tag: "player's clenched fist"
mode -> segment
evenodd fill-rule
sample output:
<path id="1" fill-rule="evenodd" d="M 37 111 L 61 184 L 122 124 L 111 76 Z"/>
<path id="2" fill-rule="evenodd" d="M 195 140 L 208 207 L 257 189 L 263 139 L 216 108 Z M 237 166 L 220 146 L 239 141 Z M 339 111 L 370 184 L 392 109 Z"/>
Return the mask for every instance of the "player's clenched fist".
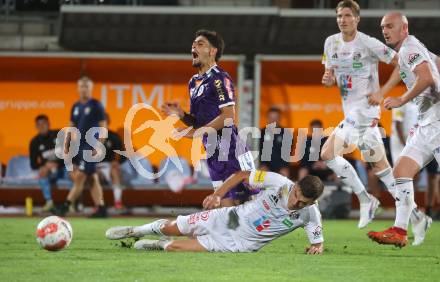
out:
<path id="1" fill-rule="evenodd" d="M 333 69 L 326 69 L 322 79 L 322 84 L 328 87 L 329 87 L 335 84 L 335 79 L 333 71 Z"/>
<path id="2" fill-rule="evenodd" d="M 221 197 L 217 195 L 213 194 L 211 194 L 204 199 L 203 204 L 203 208 L 208 210 L 216 208 L 220 206 Z"/>

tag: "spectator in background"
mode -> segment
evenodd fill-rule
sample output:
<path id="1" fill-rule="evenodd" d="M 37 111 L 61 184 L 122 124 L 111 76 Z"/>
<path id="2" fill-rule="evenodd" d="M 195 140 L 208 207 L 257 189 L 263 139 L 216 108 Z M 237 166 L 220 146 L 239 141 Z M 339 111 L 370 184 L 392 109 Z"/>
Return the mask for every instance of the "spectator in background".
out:
<path id="1" fill-rule="evenodd" d="M 336 175 L 327 166 L 320 156 L 321 149 L 327 138 L 324 134 L 323 124 L 321 120 L 315 119 L 310 122 L 309 128 L 310 126 L 309 132 L 305 144 L 304 155 L 300 162 L 300 168 L 298 174 L 298 180 L 302 179 L 306 176 L 312 174 L 317 176 L 323 181 L 336 181 L 337 179 Z"/>
<path id="2" fill-rule="evenodd" d="M 260 140 L 260 170 L 270 171 L 278 173 L 286 177 L 289 177 L 290 171 L 288 162 L 282 159 L 282 151 L 281 151 L 284 132 L 286 130 L 280 126 L 281 115 L 281 111 L 278 107 L 273 107 L 268 110 L 267 115 L 267 124 L 266 128 L 263 128 L 261 134 L 262 138 Z M 269 147 L 272 143 L 272 148 L 269 160 L 264 155 L 262 150 Z"/>
<path id="3" fill-rule="evenodd" d="M 124 212 L 124 207 L 122 203 L 122 196 L 121 173 L 121 169 L 120 164 L 124 162 L 127 159 L 123 156 L 115 153 L 114 150 L 124 150 L 122 141 L 118 134 L 114 131 L 108 129 L 108 137 L 105 141 L 104 144 L 106 148 L 106 154 L 102 162 L 98 166 L 98 173 L 110 184 L 113 191 L 114 199 L 114 203 L 115 209 L 119 212 Z M 110 123 L 110 118 L 107 112 L 106 117 L 107 125 L 111 124 Z"/>
<path id="4" fill-rule="evenodd" d="M 35 124 L 38 134 L 30 141 L 29 151 L 31 168 L 39 171 L 39 184 L 45 200 L 45 204 L 43 208 L 43 212 L 51 211 L 54 207 L 51 192 L 51 186 L 58 178 L 62 178 L 64 173 L 63 165 L 63 161 L 55 156 L 55 147 L 58 130 L 51 130 L 48 116 L 42 114 L 37 116 L 35 119 Z"/>
<path id="5" fill-rule="evenodd" d="M 106 128 L 106 122 L 104 109 L 101 103 L 92 97 L 93 81 L 89 78 L 83 75 L 78 81 L 78 85 L 79 101 L 74 104 L 71 109 L 70 126 L 78 129 L 81 136 L 77 136 L 69 132 L 66 137 L 65 144 L 64 153 L 68 155 L 70 142 L 74 138 L 79 139 L 79 151 L 74 160 L 77 164 L 74 175 L 74 184 L 68 195 L 66 200 L 57 212 L 59 215 L 64 216 L 69 210 L 73 210 L 73 205 L 83 191 L 85 183 L 88 178 L 92 181 L 91 195 L 97 210 L 90 216 L 93 218 L 102 218 L 107 217 L 107 211 L 104 203 L 103 192 L 96 169 L 96 162 L 87 161 L 85 157 L 85 152 L 91 150 L 93 158 L 101 154 L 106 153 L 98 150 L 98 142 L 104 143 L 105 139 L 100 137 L 93 146 L 85 141 L 86 134 L 91 128 L 95 127 Z"/>

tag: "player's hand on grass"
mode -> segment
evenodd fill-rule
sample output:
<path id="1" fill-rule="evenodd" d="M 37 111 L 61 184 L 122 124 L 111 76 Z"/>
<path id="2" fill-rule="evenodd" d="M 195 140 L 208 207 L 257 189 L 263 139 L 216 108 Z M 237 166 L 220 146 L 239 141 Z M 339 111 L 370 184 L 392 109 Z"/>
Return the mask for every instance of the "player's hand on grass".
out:
<path id="1" fill-rule="evenodd" d="M 379 105 L 382 101 L 383 100 L 383 96 L 381 92 L 379 91 L 377 92 L 371 93 L 367 95 L 369 105 L 375 106 Z"/>
<path id="2" fill-rule="evenodd" d="M 324 249 L 322 242 L 317 244 L 312 244 L 305 250 L 306 254 L 316 255 L 317 254 L 322 254 Z"/>
<path id="3" fill-rule="evenodd" d="M 323 76 L 322 80 L 322 84 L 328 87 L 329 87 L 335 84 L 336 80 L 333 71 L 333 69 L 326 69 L 326 70 Z"/>
<path id="4" fill-rule="evenodd" d="M 389 110 L 393 108 L 397 108 L 403 105 L 403 101 L 402 101 L 401 97 L 396 97 L 398 98 L 393 97 L 389 97 L 385 99 L 384 103 L 384 107 Z"/>
<path id="5" fill-rule="evenodd" d="M 169 103 L 164 103 L 161 108 L 162 113 L 168 116 L 171 115 L 176 115 L 180 118 L 182 118 L 184 116 L 184 112 L 177 102 L 167 102 Z"/>
<path id="6" fill-rule="evenodd" d="M 217 195 L 213 194 L 211 194 L 206 197 L 203 202 L 203 208 L 207 210 L 214 209 L 220 206 L 221 197 Z"/>

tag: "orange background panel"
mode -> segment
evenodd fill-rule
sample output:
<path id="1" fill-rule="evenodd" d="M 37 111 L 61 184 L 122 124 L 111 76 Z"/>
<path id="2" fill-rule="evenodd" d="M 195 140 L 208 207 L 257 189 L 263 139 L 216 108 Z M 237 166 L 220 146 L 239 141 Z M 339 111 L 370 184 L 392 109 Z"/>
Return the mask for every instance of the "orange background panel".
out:
<path id="1" fill-rule="evenodd" d="M 187 84 L 194 72 L 190 60 L 160 61 L 156 60 L 104 59 L 50 58 L 0 58 L 0 119 L 2 123 L 0 130 L 0 161 L 6 164 L 11 157 L 19 154 L 28 155 L 28 148 L 30 141 L 36 134 L 34 126 L 34 118 L 40 114 L 48 114 L 52 128 L 61 128 L 69 125 L 71 107 L 78 99 L 76 82 L 81 74 L 86 74 L 94 80 L 93 97 L 102 101 L 111 119 L 109 128 L 118 132 L 122 138 L 124 130 L 123 126 L 126 114 L 134 103 L 147 102 L 159 111 L 161 103 L 167 101 L 179 101 L 185 110 L 189 110 L 189 97 Z M 185 138 L 177 141 L 170 141 L 177 154 L 191 161 L 191 149 L 192 143 L 190 139 Z M 136 116 L 133 121 L 132 129 L 136 129 L 140 125 L 147 120 L 160 120 L 152 111 L 142 110 Z M 133 145 L 137 150 L 147 144 L 153 130 L 148 129 L 133 136 Z M 236 81 L 238 62 L 227 61 L 220 64 L 232 77 Z M 159 165 L 160 160 L 166 156 L 162 153 L 156 152 L 148 156 L 154 165 Z M 200 154 L 194 154 L 194 161 L 200 158 L 203 150 L 199 149 Z M 174 127 L 182 127 L 183 123 L 177 122 Z M 199 142 L 193 146 L 200 147 L 201 143 Z"/>

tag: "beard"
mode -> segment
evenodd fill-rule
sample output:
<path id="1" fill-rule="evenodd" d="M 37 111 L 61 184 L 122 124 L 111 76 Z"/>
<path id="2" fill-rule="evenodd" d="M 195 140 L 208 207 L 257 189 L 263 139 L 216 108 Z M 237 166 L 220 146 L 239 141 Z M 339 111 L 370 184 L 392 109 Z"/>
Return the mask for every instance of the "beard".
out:
<path id="1" fill-rule="evenodd" d="M 196 68 L 200 68 L 202 65 L 202 63 L 200 61 L 196 62 L 193 61 L 192 66 Z"/>

